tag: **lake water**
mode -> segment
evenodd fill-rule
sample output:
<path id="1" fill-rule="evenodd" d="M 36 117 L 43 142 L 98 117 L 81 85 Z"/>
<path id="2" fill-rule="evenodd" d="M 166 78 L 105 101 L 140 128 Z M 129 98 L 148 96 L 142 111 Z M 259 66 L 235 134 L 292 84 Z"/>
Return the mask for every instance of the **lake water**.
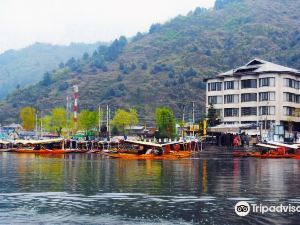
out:
<path id="1" fill-rule="evenodd" d="M 22 223 L 69 224 L 299 224 L 300 218 L 300 213 L 267 213 L 263 215 L 258 213 L 251 213 L 244 217 L 240 217 L 234 213 L 234 205 L 242 199 L 252 203 L 270 205 L 287 204 L 300 205 L 300 160 L 288 159 L 269 159 L 235 158 L 228 156 L 198 156 L 190 159 L 172 160 L 132 160 L 112 159 L 96 154 L 69 154 L 57 156 L 49 156 L 7 153 L 0 153 L 0 224 L 18 224 Z"/>

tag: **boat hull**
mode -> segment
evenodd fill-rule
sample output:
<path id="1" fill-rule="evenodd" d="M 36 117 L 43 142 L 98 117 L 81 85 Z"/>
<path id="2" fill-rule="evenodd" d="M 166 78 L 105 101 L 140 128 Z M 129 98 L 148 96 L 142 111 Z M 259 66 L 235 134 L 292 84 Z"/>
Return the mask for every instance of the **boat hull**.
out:
<path id="1" fill-rule="evenodd" d="M 114 153 L 116 154 L 108 153 L 103 153 L 103 154 L 112 158 L 129 159 L 134 159 L 132 160 L 139 159 L 172 159 L 187 158 L 191 156 L 191 152 L 185 151 L 187 152 L 179 152 L 167 154 L 160 155 L 148 154 L 142 154 L 142 155 L 126 153 Z"/>
<path id="2" fill-rule="evenodd" d="M 233 156 L 236 157 L 247 157 L 264 158 L 293 158 L 298 156 L 294 154 L 263 154 L 262 154 L 258 152 L 233 152 Z"/>

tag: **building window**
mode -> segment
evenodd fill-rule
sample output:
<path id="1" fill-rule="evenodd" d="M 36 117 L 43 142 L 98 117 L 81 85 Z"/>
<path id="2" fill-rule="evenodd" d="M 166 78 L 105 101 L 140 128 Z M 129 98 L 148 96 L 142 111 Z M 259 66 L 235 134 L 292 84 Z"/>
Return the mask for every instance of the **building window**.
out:
<path id="1" fill-rule="evenodd" d="M 239 116 L 239 109 L 237 108 L 224 108 L 224 117 L 232 117 Z"/>
<path id="2" fill-rule="evenodd" d="M 224 90 L 237 90 L 239 88 L 238 85 L 238 81 L 227 81 L 225 82 L 224 83 Z"/>
<path id="3" fill-rule="evenodd" d="M 241 102 L 246 102 L 257 101 L 257 93 L 243 93 L 245 94 L 241 94 Z"/>
<path id="4" fill-rule="evenodd" d="M 299 81 L 292 79 L 288 78 L 284 78 L 284 86 L 287 87 L 298 89 L 299 89 Z"/>
<path id="5" fill-rule="evenodd" d="M 213 83 L 208 83 L 208 91 L 221 91 L 222 89 L 222 82 L 211 82 Z"/>
<path id="6" fill-rule="evenodd" d="M 259 95 L 259 101 L 275 101 L 275 92 L 260 92 Z"/>
<path id="7" fill-rule="evenodd" d="M 239 101 L 239 95 L 224 95 L 224 102 L 225 104 L 232 103 L 238 103 Z"/>
<path id="8" fill-rule="evenodd" d="M 270 86 L 270 87 L 274 87 L 275 85 L 275 78 L 273 77 L 270 77 L 266 78 L 260 78 L 259 81 L 259 87 Z"/>
<path id="9" fill-rule="evenodd" d="M 241 80 L 241 87 L 242 89 L 249 88 L 257 88 L 257 79 L 247 79 L 245 80 Z"/>
<path id="10" fill-rule="evenodd" d="M 259 108 L 259 115 L 275 115 L 275 106 L 262 106 L 260 107 Z"/>
<path id="11" fill-rule="evenodd" d="M 211 105 L 216 104 L 222 104 L 223 103 L 222 100 L 222 96 L 208 96 L 208 104 L 213 104 Z"/>
<path id="12" fill-rule="evenodd" d="M 257 107 L 242 107 L 241 110 L 241 116 L 246 116 L 255 115 L 256 117 L 257 113 Z"/>
<path id="13" fill-rule="evenodd" d="M 285 116 L 295 116 L 295 108 L 293 107 L 289 107 L 285 106 L 284 108 L 283 106 L 283 112 Z"/>

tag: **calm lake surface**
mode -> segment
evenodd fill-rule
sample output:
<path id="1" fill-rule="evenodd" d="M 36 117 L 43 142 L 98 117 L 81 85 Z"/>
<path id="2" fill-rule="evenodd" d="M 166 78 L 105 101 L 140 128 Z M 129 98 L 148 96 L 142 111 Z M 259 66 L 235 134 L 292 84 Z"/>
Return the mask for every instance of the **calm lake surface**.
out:
<path id="1" fill-rule="evenodd" d="M 245 200 L 251 203 L 270 205 L 287 204 L 300 205 L 300 160 L 288 159 L 267 159 L 233 158 L 229 156 L 198 156 L 190 159 L 172 160 L 132 160 L 112 159 L 96 154 L 69 154 L 58 156 L 49 156 L 8 153 L 0 153 L 0 224 L 18 224 L 23 223 L 38 224 L 132 224 L 300 224 L 300 213 L 268 213 L 264 214 L 252 213 L 245 217 L 238 217 L 234 211 L 234 205 L 241 200 Z"/>

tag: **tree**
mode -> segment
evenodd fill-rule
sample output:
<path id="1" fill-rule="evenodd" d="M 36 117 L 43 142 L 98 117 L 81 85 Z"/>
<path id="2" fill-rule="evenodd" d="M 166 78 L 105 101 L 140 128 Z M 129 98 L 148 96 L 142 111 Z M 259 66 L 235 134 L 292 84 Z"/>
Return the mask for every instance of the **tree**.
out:
<path id="1" fill-rule="evenodd" d="M 175 118 L 172 110 L 166 107 L 160 107 L 156 109 L 155 117 L 156 121 L 156 124 L 159 131 L 159 137 L 162 138 L 174 138 L 176 134 L 176 127 Z"/>
<path id="2" fill-rule="evenodd" d="M 52 110 L 51 117 L 50 127 L 51 131 L 53 131 L 57 132 L 58 135 L 61 136 L 62 130 L 67 124 L 66 114 L 66 110 L 64 108 L 60 107 L 57 107 Z"/>
<path id="3" fill-rule="evenodd" d="M 135 109 L 131 109 L 128 111 L 122 109 L 118 109 L 116 112 L 114 117 L 112 121 L 112 125 L 116 127 L 118 131 L 123 132 L 124 135 L 126 132 L 125 128 L 133 126 L 138 124 L 139 120 L 137 112 Z"/>
<path id="4" fill-rule="evenodd" d="M 157 32 L 161 29 L 162 25 L 158 23 L 154 24 L 152 24 L 149 30 L 150 35 L 151 34 Z"/>
<path id="5" fill-rule="evenodd" d="M 210 127 L 217 125 L 218 121 L 218 116 L 219 116 L 216 109 L 214 108 L 213 104 L 210 104 L 209 109 L 208 107 L 207 118 L 208 119 L 207 122 Z"/>
<path id="6" fill-rule="evenodd" d="M 49 115 L 47 115 L 43 117 L 39 120 L 39 123 L 42 123 L 43 129 L 43 130 L 47 131 L 51 131 L 51 116 Z"/>
<path id="7" fill-rule="evenodd" d="M 45 72 L 43 77 L 42 84 L 44 86 L 48 86 L 52 83 L 52 79 L 50 73 L 49 72 Z"/>
<path id="8" fill-rule="evenodd" d="M 22 121 L 22 125 L 25 130 L 30 131 L 28 130 L 33 130 L 35 126 L 35 119 L 36 109 L 28 106 L 29 107 L 23 107 L 20 111 L 20 117 Z"/>
<path id="9" fill-rule="evenodd" d="M 85 61 L 89 60 L 89 55 L 86 51 L 83 55 L 83 60 L 85 60 Z"/>
<path id="10" fill-rule="evenodd" d="M 83 109 L 78 115 L 78 125 L 79 129 L 81 129 L 87 132 L 87 131 L 91 130 L 95 128 L 97 128 L 99 119 L 99 113 L 94 111 L 89 111 L 91 110 Z M 102 112 L 100 116 L 102 117 Z"/>

